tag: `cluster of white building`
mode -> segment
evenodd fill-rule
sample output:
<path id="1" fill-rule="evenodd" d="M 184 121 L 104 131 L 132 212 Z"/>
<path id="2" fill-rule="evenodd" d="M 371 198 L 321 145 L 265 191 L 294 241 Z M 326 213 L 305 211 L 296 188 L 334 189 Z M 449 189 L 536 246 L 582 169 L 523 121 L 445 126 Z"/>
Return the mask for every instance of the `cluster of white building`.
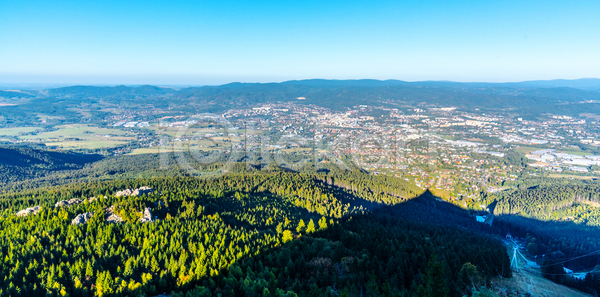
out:
<path id="1" fill-rule="evenodd" d="M 134 121 L 130 122 L 121 121 L 116 123 L 115 124 L 114 122 L 113 127 L 117 127 L 122 126 L 127 128 L 138 127 L 147 127 L 150 125 L 149 122 L 138 122 Z"/>
<path id="2" fill-rule="evenodd" d="M 543 163 L 538 166 L 544 166 L 544 164 L 548 164 L 548 166 L 567 166 L 570 170 L 574 171 L 583 172 L 589 172 L 588 167 L 595 165 L 600 166 L 600 155 L 587 155 L 583 156 L 564 153 L 560 153 L 553 149 L 545 149 L 532 152 L 526 155 L 527 158 Z"/>

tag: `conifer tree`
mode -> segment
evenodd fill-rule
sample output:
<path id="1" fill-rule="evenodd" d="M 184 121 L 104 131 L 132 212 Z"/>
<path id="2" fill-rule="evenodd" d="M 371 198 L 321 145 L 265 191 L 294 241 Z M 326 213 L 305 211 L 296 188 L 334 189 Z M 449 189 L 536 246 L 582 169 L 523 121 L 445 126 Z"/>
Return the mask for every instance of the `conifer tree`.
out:
<path id="1" fill-rule="evenodd" d="M 323 230 L 327 228 L 327 224 L 326 219 L 325 217 L 321 217 L 321 219 L 319 221 L 319 230 Z"/>
<path id="2" fill-rule="evenodd" d="M 303 219 L 300 219 L 300 220 L 296 229 L 297 233 L 302 233 L 304 230 L 306 226 Z"/>
<path id="3" fill-rule="evenodd" d="M 443 297 L 448 296 L 448 289 L 446 283 L 444 264 L 440 261 L 437 260 L 437 255 L 434 254 L 430 259 L 424 277 L 424 288 L 419 288 L 419 294 L 422 296 L 430 296 Z"/>
<path id="4" fill-rule="evenodd" d="M 290 230 L 286 230 L 284 231 L 283 232 L 282 241 L 285 243 L 290 241 L 294 239 L 293 238 L 292 234 Z"/>
<path id="5" fill-rule="evenodd" d="M 308 234 L 309 233 L 312 233 L 316 231 L 315 225 L 313 220 L 311 218 L 310 220 L 306 230 Z"/>
<path id="6" fill-rule="evenodd" d="M 88 259 L 86 266 L 85 276 L 90 278 L 94 276 L 94 271 L 92 266 L 89 260 Z"/>

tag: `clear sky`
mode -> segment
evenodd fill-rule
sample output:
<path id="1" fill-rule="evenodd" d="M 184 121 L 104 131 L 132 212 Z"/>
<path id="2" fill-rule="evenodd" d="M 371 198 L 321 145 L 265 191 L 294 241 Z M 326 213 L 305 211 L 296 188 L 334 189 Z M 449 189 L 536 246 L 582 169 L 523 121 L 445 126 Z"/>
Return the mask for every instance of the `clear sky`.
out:
<path id="1" fill-rule="evenodd" d="M 600 0 L 558 1 L 308 1 L 213 1 L 26 1 L 1 0 L 0 5 L 0 83 L 195 84 L 219 84 L 233 81 L 264 82 L 311 78 L 362 78 L 416 80 L 493 81 L 515 81 L 539 79 L 600 77 Z"/>

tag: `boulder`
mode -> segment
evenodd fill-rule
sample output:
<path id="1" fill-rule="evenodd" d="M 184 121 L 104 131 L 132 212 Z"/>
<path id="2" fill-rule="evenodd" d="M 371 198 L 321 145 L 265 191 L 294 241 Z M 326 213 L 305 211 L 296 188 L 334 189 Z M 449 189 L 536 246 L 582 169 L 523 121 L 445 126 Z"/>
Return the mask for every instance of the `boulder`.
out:
<path id="1" fill-rule="evenodd" d="M 110 213 L 106 219 L 106 222 L 111 223 L 122 223 L 123 221 L 123 220 L 119 215 L 112 213 L 111 214 Z"/>
<path id="2" fill-rule="evenodd" d="M 66 206 L 68 207 L 72 205 L 78 204 L 82 202 L 82 200 L 77 198 L 75 198 L 68 200 L 64 200 L 60 201 L 55 204 L 55 208 L 60 207 Z"/>
<path id="3" fill-rule="evenodd" d="M 38 206 L 27 208 L 16 213 L 17 216 L 19 217 L 23 217 L 27 216 L 31 214 L 37 214 L 41 209 L 41 208 L 38 204 Z"/>
<path id="4" fill-rule="evenodd" d="M 116 197 L 127 196 L 132 196 L 133 192 L 133 190 L 131 189 L 127 189 L 120 191 L 116 192 L 114 196 Z"/>
<path id="5" fill-rule="evenodd" d="M 146 207 L 142 213 L 142 216 L 139 221 L 143 223 L 150 222 L 154 221 L 153 220 L 152 217 L 151 208 L 147 207 Z"/>
<path id="6" fill-rule="evenodd" d="M 111 208 L 106 209 L 106 222 L 111 223 L 122 223 L 123 221 L 122 217 L 114 213 L 114 206 L 109 207 Z"/>
<path id="7" fill-rule="evenodd" d="M 141 196 L 141 195 L 153 193 L 154 191 L 152 188 L 145 186 L 135 189 L 126 189 L 115 193 L 115 197 L 128 196 Z"/>
<path id="8" fill-rule="evenodd" d="M 92 218 L 93 214 L 92 212 L 90 212 L 86 213 L 80 214 L 73 219 L 71 224 L 74 225 L 86 224 L 89 219 Z"/>
<path id="9" fill-rule="evenodd" d="M 135 196 L 139 196 L 147 194 L 150 194 L 154 192 L 155 191 L 151 188 L 146 186 L 142 187 L 141 187 L 135 190 L 134 191 L 133 195 Z"/>

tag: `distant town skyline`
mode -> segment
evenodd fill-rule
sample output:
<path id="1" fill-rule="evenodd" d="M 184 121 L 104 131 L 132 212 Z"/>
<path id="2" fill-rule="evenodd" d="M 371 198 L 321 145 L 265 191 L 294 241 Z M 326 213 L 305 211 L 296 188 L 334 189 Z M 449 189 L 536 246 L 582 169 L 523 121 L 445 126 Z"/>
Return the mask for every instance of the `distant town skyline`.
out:
<path id="1" fill-rule="evenodd" d="M 289 80 L 317 78 L 332 79 L 396 79 L 408 81 L 443 80 L 462 82 L 512 82 L 530 80 L 600 78 L 600 20 L 597 16 L 600 6 L 599 1 L 504 1 L 500 3 L 473 1 L 424 1 L 417 3 L 402 1 L 284 1 L 176 1 L 129 1 L 125 3 L 54 1 L 35 1 L 23 2 L 5 1 L 0 4 L 0 84 L 38 83 L 43 84 L 127 84 L 214 85 L 232 82 L 279 82 Z"/>

